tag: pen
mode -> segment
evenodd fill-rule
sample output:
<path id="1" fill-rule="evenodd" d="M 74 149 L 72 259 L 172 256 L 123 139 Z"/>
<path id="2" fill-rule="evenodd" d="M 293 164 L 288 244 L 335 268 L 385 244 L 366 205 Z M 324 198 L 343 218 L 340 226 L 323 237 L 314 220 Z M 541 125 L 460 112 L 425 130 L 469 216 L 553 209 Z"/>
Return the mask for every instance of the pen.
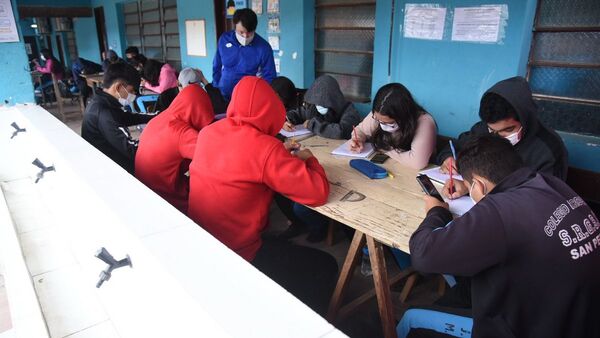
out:
<path id="1" fill-rule="evenodd" d="M 452 141 L 453 140 L 449 140 L 449 144 L 451 149 L 452 155 L 454 160 L 456 160 L 456 153 L 455 148 Z"/>
<path id="2" fill-rule="evenodd" d="M 353 126 L 353 132 L 355 140 L 358 141 L 358 139 L 355 126 Z"/>
<path id="3" fill-rule="evenodd" d="M 450 181 L 449 192 L 451 196 L 454 192 L 453 179 L 453 159 L 451 159 L 450 162 L 449 175 L 450 173 Z"/>

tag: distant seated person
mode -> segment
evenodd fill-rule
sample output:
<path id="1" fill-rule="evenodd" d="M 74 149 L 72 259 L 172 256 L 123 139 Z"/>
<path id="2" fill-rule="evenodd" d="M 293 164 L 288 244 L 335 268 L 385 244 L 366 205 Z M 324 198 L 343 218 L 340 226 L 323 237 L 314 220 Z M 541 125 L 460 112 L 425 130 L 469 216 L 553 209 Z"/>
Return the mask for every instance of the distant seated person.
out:
<path id="1" fill-rule="evenodd" d="M 472 310 L 456 312 L 453 308 L 408 309 L 397 327 L 398 337 L 543 337 L 547 338 L 584 337 L 600 337 L 600 326 L 596 321 L 600 316 L 600 257 L 599 240 L 600 221 L 584 201 L 567 185 L 555 176 L 537 172 L 523 163 L 522 157 L 506 138 L 482 134 L 464 143 L 458 156 L 457 165 L 476 205 L 462 216 L 453 220 L 447 204 L 429 196 L 424 197 L 427 216 L 411 237 L 409 244 L 413 267 L 420 272 L 472 277 Z"/>
<path id="2" fill-rule="evenodd" d="M 142 83 L 145 88 L 155 93 L 160 94 L 168 89 L 175 88 L 178 86 L 176 70 L 170 65 L 150 58 L 144 65 L 143 72 L 143 81 Z"/>
<path id="3" fill-rule="evenodd" d="M 143 183 L 183 213 L 187 213 L 189 188 L 189 179 L 185 174 L 188 170 L 195 150 L 198 132 L 214 120 L 214 112 L 208 96 L 199 84 L 190 84 L 185 86 L 168 108 L 148 123 L 140 137 L 138 148 L 135 159 L 135 175 Z"/>
<path id="4" fill-rule="evenodd" d="M 424 168 L 429 164 L 429 160 L 435 149 L 437 134 L 437 128 L 433 117 L 415 102 L 410 92 L 400 83 L 391 83 L 380 88 L 375 96 L 372 110 L 356 128 L 356 133 L 352 135 L 351 150 L 358 152 L 363 150 L 365 141 L 372 142 L 376 150 L 381 151 L 397 162 L 408 167 L 419 170 Z"/>
<path id="5" fill-rule="evenodd" d="M 107 52 L 103 52 L 102 55 L 103 59 L 102 68 L 105 73 L 109 65 L 117 63 L 124 63 L 124 60 L 118 56 L 118 54 L 113 50 L 108 50 Z"/>
<path id="6" fill-rule="evenodd" d="M 289 78 L 282 76 L 278 76 L 272 81 L 271 86 L 280 98 L 286 109 L 286 114 L 290 114 L 290 111 L 298 109 L 298 97 L 297 90 L 293 82 Z"/>
<path id="7" fill-rule="evenodd" d="M 122 62 L 109 65 L 104 75 L 103 84 L 103 89 L 98 89 L 85 111 L 82 123 L 81 136 L 88 142 L 130 173 L 134 174 L 134 162 L 138 141 L 132 138 L 128 130 L 128 126 L 146 123 L 154 116 L 129 113 L 126 109 L 136 98 L 136 91 L 140 83 L 140 77 L 137 71 L 128 64 Z"/>
<path id="8" fill-rule="evenodd" d="M 296 110 L 287 112 L 287 120 L 284 126 L 284 130 L 293 131 L 296 125 L 302 124 L 307 128 L 317 135 L 327 138 L 336 139 L 350 139 L 354 127 L 359 123 L 361 119 L 357 111 L 352 103 L 346 100 L 340 89 L 338 82 L 332 77 L 328 75 L 322 75 L 316 79 L 312 85 L 305 94 L 303 106 Z"/>
<path id="9" fill-rule="evenodd" d="M 221 95 L 219 90 L 210 84 L 203 74 L 201 70 L 188 67 L 181 70 L 178 77 L 178 81 L 180 90 L 190 84 L 201 84 L 208 95 L 211 101 L 213 107 L 220 104 L 220 99 Z M 221 119 L 225 117 L 224 112 L 215 116 L 216 119 Z M 215 114 L 217 114 L 216 111 L 215 109 Z"/>
<path id="10" fill-rule="evenodd" d="M 139 53 L 139 51 L 138 47 L 132 46 L 131 46 L 127 48 L 125 52 L 126 56 L 126 61 L 140 72 L 143 72 L 143 68 L 145 63 L 146 63 L 147 59 L 144 55 Z"/>
<path id="11" fill-rule="evenodd" d="M 102 66 L 98 64 L 83 58 L 78 57 L 72 61 L 71 70 L 72 68 L 72 75 L 76 85 L 83 98 L 84 105 L 86 105 L 88 99 L 92 93 L 92 89 L 87 84 L 87 80 L 80 75 L 94 74 L 102 72 Z"/>
<path id="12" fill-rule="evenodd" d="M 472 137 L 487 134 L 496 134 L 508 140 L 526 165 L 532 170 L 555 176 L 562 180 L 566 180 L 568 163 L 567 152 L 562 140 L 554 130 L 545 126 L 537 117 L 537 106 L 533 100 L 530 88 L 526 80 L 521 77 L 514 77 L 498 82 L 483 95 L 480 105 L 479 114 L 481 121 L 475 124 L 469 132 L 462 133 L 454 143 L 456 151 L 460 151 L 466 141 Z M 468 186 L 459 180 L 454 180 L 454 193 L 450 194 L 449 181 L 444 187 L 442 193 L 449 198 L 456 198 L 468 194 Z M 452 155 L 451 149 L 447 147 L 438 156 L 438 161 L 441 165 L 442 172 L 448 173 Z"/>
<path id="13" fill-rule="evenodd" d="M 292 152 L 296 147 L 288 143 L 284 144 L 275 137 L 285 121 L 285 109 L 267 82 L 259 78 L 247 76 L 243 78 L 235 88 L 225 119 L 204 128 L 199 134 L 194 157 L 190 166 L 190 187 L 188 216 L 228 247 L 315 310 L 320 311 L 324 310 L 333 289 L 337 273 L 337 264 L 334 258 L 327 253 L 311 248 L 296 246 L 287 241 L 263 240 L 260 236 L 269 223 L 269 210 L 274 193 L 280 193 L 295 201 L 312 206 L 318 206 L 326 203 L 329 192 L 329 184 L 324 170 L 308 148 Z"/>
<path id="14" fill-rule="evenodd" d="M 221 96 L 216 98 L 211 98 L 213 104 L 217 103 L 215 110 L 218 114 L 225 113 L 232 94 L 233 89 L 243 76 L 258 76 L 270 83 L 276 76 L 276 72 L 272 48 L 262 37 L 255 32 L 258 23 L 256 14 L 249 8 L 237 9 L 233 16 L 234 30 L 223 33 L 218 41 L 216 54 L 213 61 L 213 86 L 219 89 Z"/>
<path id="15" fill-rule="evenodd" d="M 40 54 L 40 58 L 43 64 L 42 66 L 37 59 L 34 59 L 33 62 L 35 66 L 35 70 L 43 74 L 41 78 L 41 83 L 36 85 L 36 90 L 40 92 L 42 95 L 46 95 L 45 89 L 53 86 L 52 74 L 58 80 L 62 80 L 64 77 L 64 69 L 62 63 L 54 57 L 49 49 L 43 48 Z"/>

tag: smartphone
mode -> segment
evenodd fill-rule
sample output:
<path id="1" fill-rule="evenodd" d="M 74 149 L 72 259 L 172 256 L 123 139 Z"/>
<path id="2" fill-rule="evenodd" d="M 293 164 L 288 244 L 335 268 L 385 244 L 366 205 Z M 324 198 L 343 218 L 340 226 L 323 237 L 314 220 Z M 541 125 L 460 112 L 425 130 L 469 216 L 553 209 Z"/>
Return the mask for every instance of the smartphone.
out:
<path id="1" fill-rule="evenodd" d="M 425 193 L 430 196 L 434 197 L 439 200 L 439 201 L 444 202 L 444 200 L 427 175 L 425 175 L 421 174 L 416 177 L 417 180 L 420 185 Z"/>
<path id="2" fill-rule="evenodd" d="M 388 155 L 381 153 L 376 153 L 371 159 L 370 161 L 377 164 L 383 164 L 389 157 Z"/>

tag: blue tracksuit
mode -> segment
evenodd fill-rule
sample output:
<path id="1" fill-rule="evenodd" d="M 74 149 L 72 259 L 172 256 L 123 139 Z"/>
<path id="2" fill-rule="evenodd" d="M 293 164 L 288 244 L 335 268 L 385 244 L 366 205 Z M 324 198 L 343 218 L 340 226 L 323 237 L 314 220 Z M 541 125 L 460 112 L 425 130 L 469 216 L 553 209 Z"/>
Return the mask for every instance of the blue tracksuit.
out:
<path id="1" fill-rule="evenodd" d="M 224 98 L 229 101 L 234 87 L 243 76 L 256 76 L 257 74 L 270 83 L 276 77 L 276 73 L 272 48 L 262 37 L 255 33 L 254 37 L 250 44 L 246 46 L 240 45 L 235 36 L 235 31 L 233 30 L 222 34 L 218 41 L 217 52 L 213 61 L 213 86 L 219 88 Z"/>

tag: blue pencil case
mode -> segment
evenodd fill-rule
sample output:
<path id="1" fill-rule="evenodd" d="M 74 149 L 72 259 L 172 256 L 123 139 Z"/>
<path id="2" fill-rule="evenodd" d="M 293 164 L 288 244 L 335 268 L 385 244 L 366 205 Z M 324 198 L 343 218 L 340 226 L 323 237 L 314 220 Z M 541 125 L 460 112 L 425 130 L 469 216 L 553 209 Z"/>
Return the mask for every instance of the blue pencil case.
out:
<path id="1" fill-rule="evenodd" d="M 367 160 L 361 159 L 354 159 L 349 161 L 350 166 L 363 174 L 368 177 L 372 179 L 378 179 L 387 178 L 388 174 L 387 170 L 382 167 Z"/>

